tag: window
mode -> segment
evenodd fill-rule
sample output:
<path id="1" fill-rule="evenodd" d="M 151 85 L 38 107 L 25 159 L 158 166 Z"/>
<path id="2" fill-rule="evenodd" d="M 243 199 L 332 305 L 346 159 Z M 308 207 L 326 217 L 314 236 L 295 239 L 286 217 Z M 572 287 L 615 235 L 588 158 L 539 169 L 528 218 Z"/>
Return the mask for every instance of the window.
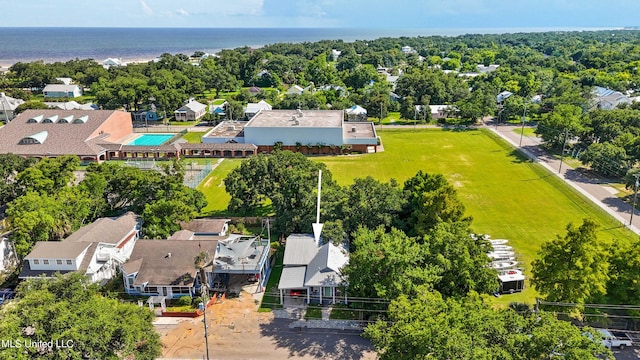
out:
<path id="1" fill-rule="evenodd" d="M 48 265 L 49 264 L 49 260 L 48 259 L 44 259 L 43 262 L 43 264 Z"/>
<path id="2" fill-rule="evenodd" d="M 33 264 L 39 265 L 38 264 L 40 263 L 39 259 L 35 259 L 33 260 Z"/>
<path id="3" fill-rule="evenodd" d="M 66 264 L 68 265 L 72 265 L 72 260 L 66 260 Z"/>
<path id="4" fill-rule="evenodd" d="M 62 260 L 58 259 L 57 261 L 56 259 L 56 263 L 59 265 L 62 265 Z"/>

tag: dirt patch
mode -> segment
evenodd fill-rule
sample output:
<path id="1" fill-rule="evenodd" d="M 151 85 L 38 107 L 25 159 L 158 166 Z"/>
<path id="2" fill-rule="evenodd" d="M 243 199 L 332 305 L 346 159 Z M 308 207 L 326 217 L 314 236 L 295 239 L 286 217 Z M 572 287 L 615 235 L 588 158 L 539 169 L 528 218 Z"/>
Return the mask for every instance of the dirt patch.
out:
<path id="1" fill-rule="evenodd" d="M 271 313 L 257 313 L 258 306 L 251 294 L 243 291 L 237 298 L 223 300 L 207 309 L 207 321 L 209 333 L 210 352 L 213 346 L 219 350 L 236 347 L 235 341 L 229 342 L 231 334 L 253 334 L 252 339 L 259 335 L 260 324 L 270 322 L 273 317 Z M 205 351 L 203 317 L 181 321 L 170 330 L 161 331 L 163 346 L 163 358 L 201 358 Z M 246 346 L 252 346 L 249 341 Z"/>
<path id="2" fill-rule="evenodd" d="M 254 359 L 272 360 L 289 359 L 331 359 L 372 360 L 378 357 L 369 342 L 356 335 L 345 335 L 322 329 L 312 332 L 289 329 L 287 320 L 275 319 L 272 313 L 257 313 L 257 301 L 252 294 L 242 290 L 238 297 L 224 300 L 209 307 L 206 314 L 208 327 L 209 355 L 211 359 L 226 359 L 231 360 Z M 170 324 L 160 324 L 156 325 L 163 344 L 163 359 L 204 359 L 206 354 L 203 317 L 200 317 Z"/>

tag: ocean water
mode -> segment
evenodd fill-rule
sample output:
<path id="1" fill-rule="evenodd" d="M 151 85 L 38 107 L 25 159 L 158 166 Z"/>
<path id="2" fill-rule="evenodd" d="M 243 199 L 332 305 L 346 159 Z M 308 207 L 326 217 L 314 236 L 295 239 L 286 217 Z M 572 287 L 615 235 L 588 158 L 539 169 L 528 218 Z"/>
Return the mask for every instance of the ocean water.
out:
<path id="1" fill-rule="evenodd" d="M 100 62 L 109 57 L 122 59 L 126 61 L 155 58 L 164 53 L 192 55 L 195 51 L 214 53 L 222 49 L 231 49 L 244 46 L 256 47 L 277 43 L 294 43 L 341 39 L 348 42 L 359 40 L 370 40 L 382 37 L 419 36 L 439 35 L 452 36 L 470 33 L 490 34 L 516 32 L 535 32 L 557 30 L 587 30 L 585 29 L 532 28 L 520 29 L 374 29 L 350 28 L 20 28 L 0 27 L 0 65 L 39 60 L 47 62 L 65 61 L 77 58 L 82 59 L 90 58 Z"/>

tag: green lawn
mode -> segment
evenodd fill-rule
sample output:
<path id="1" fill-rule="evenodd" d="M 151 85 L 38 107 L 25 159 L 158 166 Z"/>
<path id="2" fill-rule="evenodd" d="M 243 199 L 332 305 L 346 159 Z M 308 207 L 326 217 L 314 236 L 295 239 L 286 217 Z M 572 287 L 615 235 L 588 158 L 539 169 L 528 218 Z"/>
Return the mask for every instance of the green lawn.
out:
<path id="1" fill-rule="evenodd" d="M 415 129 L 411 128 L 378 130 L 386 151 L 377 154 L 316 157 L 312 160 L 324 162 L 341 185 L 351 184 L 354 178 L 370 175 L 385 182 L 393 177 L 401 183 L 419 171 L 444 174 L 457 189 L 469 215 L 474 217 L 472 228 L 476 233 L 488 233 L 494 238 L 507 238 L 520 255 L 525 265 L 525 273 L 530 274 L 530 264 L 542 242 L 552 240 L 556 234 L 564 234 L 568 222 L 581 223 L 583 218 L 591 217 L 601 224 L 599 236 L 617 241 L 627 241 L 634 236 L 618 222 L 543 167 L 525 159 L 512 147 L 487 130 L 467 130 Z M 204 191 L 209 203 L 204 213 L 224 212 L 229 198 L 220 182 L 240 161 L 226 159 L 198 188 Z M 530 287 L 522 293 L 502 296 L 494 301 L 505 304 L 514 301 L 533 303 L 536 293 Z"/>
<path id="2" fill-rule="evenodd" d="M 394 177 L 401 183 L 421 170 L 431 173 L 442 173 L 456 186 L 469 214 L 475 218 L 471 228 L 476 232 L 489 234 L 494 238 L 506 238 L 522 257 L 527 275 L 530 271 L 530 263 L 535 257 L 541 243 L 553 239 L 556 234 L 564 234 L 568 222 L 580 223 L 584 217 L 592 217 L 602 225 L 599 235 L 604 238 L 626 241 L 634 236 L 617 221 L 542 167 L 523 158 L 511 147 L 496 136 L 484 130 L 450 131 L 435 129 L 409 129 L 391 130 L 385 129 L 378 132 L 382 139 L 385 151 L 381 153 L 355 156 L 318 157 L 313 160 L 324 162 L 332 172 L 334 178 L 342 185 L 349 185 L 354 178 L 369 175 L 385 182 Z M 520 294 L 502 296 L 497 302 L 525 301 L 532 302 L 537 294 L 530 288 Z"/>
<path id="3" fill-rule="evenodd" d="M 203 192 L 209 204 L 203 209 L 202 214 L 204 216 L 223 216 L 226 212 L 226 210 L 230 197 L 225 190 L 223 180 L 229 173 L 232 170 L 239 165 L 241 160 L 229 159 L 224 159 L 200 184 L 197 189 Z"/>
<path id="4" fill-rule="evenodd" d="M 310 305 L 306 308 L 305 318 L 306 320 L 315 319 L 322 319 L 322 308 L 318 306 Z"/>
<path id="5" fill-rule="evenodd" d="M 514 129 L 513 128 L 513 132 L 519 135 L 523 134 L 523 136 L 528 137 L 534 137 L 538 136 L 535 133 L 535 129 L 530 127 L 525 127 L 523 132 L 521 126 L 520 128 Z"/>
<path id="6" fill-rule="evenodd" d="M 193 143 L 201 143 L 202 136 L 207 133 L 205 132 L 187 132 L 181 137 L 184 139 L 188 141 L 186 142 Z"/>

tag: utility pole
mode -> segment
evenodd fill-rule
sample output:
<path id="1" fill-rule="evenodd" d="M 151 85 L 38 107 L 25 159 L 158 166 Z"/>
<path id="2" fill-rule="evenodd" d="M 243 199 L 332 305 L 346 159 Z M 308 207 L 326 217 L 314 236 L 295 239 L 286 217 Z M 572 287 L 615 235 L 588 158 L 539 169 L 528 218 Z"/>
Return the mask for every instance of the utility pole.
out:
<path id="1" fill-rule="evenodd" d="M 637 196 L 639 184 L 639 178 L 640 174 L 634 174 L 635 180 L 634 195 L 629 225 L 632 225 L 633 216 L 636 208 L 635 209 L 636 206 Z"/>
<path id="2" fill-rule="evenodd" d="M 524 106 L 524 110 L 523 114 L 522 121 L 521 135 L 519 145 L 521 148 L 522 144 L 523 136 L 525 123 L 526 119 L 526 114 L 528 102 L 526 101 L 525 100 Z"/>
<path id="3" fill-rule="evenodd" d="M 208 336 L 208 327 L 206 314 L 207 308 L 206 303 L 208 303 L 208 299 L 206 298 L 202 300 L 204 301 L 204 303 L 200 303 L 204 316 L 203 320 L 204 326 L 205 345 L 206 347 L 206 359 L 208 360 L 210 359 L 209 355 Z M 203 292 L 207 293 L 206 289 Z"/>
<path id="4" fill-rule="evenodd" d="M 565 152 L 566 143 L 568 135 L 568 129 L 565 129 L 564 139 L 563 144 L 561 155 L 559 168 L 558 172 L 560 175 L 561 171 L 563 162 L 564 151 Z"/>

